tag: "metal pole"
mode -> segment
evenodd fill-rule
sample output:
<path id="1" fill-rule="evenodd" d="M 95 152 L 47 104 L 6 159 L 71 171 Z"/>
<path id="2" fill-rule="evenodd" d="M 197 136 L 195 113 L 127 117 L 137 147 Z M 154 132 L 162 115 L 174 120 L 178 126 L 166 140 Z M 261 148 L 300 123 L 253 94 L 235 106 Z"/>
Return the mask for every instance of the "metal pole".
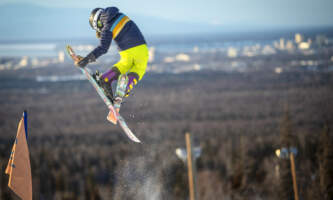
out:
<path id="1" fill-rule="evenodd" d="M 192 149 L 191 142 L 191 138 L 189 133 L 185 133 L 187 134 L 185 135 L 186 141 L 187 156 L 188 172 L 189 186 L 190 200 L 195 200 L 195 186 L 194 181 L 193 164 Z"/>
<path id="2" fill-rule="evenodd" d="M 298 191 L 296 179 L 295 164 L 294 155 L 291 151 L 290 154 L 291 169 L 293 182 L 294 196 L 295 200 L 299 200 L 298 195 Z"/>

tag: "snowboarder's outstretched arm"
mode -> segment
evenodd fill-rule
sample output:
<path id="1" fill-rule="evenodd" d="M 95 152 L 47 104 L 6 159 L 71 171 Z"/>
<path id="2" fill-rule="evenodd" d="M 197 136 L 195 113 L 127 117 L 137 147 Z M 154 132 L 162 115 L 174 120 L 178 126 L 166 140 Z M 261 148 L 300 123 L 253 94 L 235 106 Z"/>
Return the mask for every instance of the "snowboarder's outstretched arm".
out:
<path id="1" fill-rule="evenodd" d="M 99 34 L 101 35 L 100 42 L 99 46 L 97 47 L 90 53 L 85 57 L 79 60 L 81 61 L 77 62 L 77 65 L 81 67 L 85 67 L 88 64 L 92 62 L 96 61 L 96 59 L 107 52 L 111 44 L 112 38 L 112 34 L 110 31 L 106 31 Z"/>

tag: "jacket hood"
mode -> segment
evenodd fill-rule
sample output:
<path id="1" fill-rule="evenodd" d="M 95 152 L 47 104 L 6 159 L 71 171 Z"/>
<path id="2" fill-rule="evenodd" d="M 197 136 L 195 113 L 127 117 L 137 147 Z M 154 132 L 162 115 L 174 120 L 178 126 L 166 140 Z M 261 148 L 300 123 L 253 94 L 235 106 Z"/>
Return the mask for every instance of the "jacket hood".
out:
<path id="1" fill-rule="evenodd" d="M 103 10 L 105 11 L 101 13 L 101 15 L 100 20 L 104 22 L 108 22 L 114 18 L 119 12 L 119 9 L 116 7 L 108 7 Z"/>

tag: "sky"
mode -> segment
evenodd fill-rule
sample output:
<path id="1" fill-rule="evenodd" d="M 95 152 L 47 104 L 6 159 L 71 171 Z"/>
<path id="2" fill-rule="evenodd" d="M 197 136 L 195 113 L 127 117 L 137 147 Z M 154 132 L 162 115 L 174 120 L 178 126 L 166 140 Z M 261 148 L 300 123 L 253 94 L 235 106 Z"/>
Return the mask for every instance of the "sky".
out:
<path id="1" fill-rule="evenodd" d="M 115 6 L 119 7 L 124 13 L 130 13 L 162 18 L 170 20 L 194 23 L 205 23 L 215 25 L 243 25 L 266 26 L 289 26 L 328 25 L 333 25 L 333 0 L 169 0 L 165 1 L 151 0 L 120 0 L 116 1 L 104 0 L 39 0 L 1 0 L 1 4 L 11 3 L 15 2 L 22 3 L 31 3 L 50 7 L 73 8 L 78 7 L 89 8 Z"/>

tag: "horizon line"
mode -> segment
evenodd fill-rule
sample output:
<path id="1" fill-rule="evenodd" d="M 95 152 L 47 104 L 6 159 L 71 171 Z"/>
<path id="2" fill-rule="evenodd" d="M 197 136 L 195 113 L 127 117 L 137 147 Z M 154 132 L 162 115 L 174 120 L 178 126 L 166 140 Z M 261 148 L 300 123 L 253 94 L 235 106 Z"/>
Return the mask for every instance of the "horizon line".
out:
<path id="1" fill-rule="evenodd" d="M 218 36 L 228 36 L 233 35 L 246 37 L 246 35 L 250 36 L 252 34 L 258 34 L 271 33 L 274 31 L 279 31 L 274 34 L 286 34 L 286 32 L 291 33 L 301 33 L 308 32 L 306 33 L 312 32 L 312 33 L 321 31 L 325 30 L 331 36 L 333 36 L 333 25 L 313 25 L 307 26 L 301 25 L 299 26 L 275 26 L 255 28 L 251 28 L 246 30 L 235 28 L 235 30 L 231 30 L 210 32 L 205 32 L 179 33 L 156 33 L 146 34 L 147 38 L 152 38 L 157 39 L 155 38 L 182 37 L 186 36 L 193 37 L 199 37 L 203 35 Z M 0 38 L 0 43 L 10 43 L 15 41 L 20 42 L 47 41 L 74 40 L 78 41 L 79 40 L 95 40 L 95 37 L 84 36 L 80 36 L 75 39 L 72 35 L 67 37 L 61 37 L 57 38 L 51 37 L 33 37 L 21 38 L 23 37 L 15 38 L 9 38 L 11 37 L 4 38 Z M 324 34 L 326 33 L 321 33 Z"/>

